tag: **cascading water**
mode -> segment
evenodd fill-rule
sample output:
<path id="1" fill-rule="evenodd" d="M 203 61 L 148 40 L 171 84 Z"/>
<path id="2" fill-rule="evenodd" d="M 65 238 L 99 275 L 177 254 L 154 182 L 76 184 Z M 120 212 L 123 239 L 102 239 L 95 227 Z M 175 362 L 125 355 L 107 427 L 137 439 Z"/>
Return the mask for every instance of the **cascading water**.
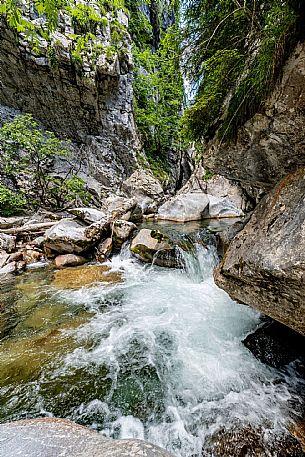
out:
<path id="1" fill-rule="evenodd" d="M 63 356 L 51 361 L 43 371 L 29 381 L 17 385 L 8 381 L 2 384 L 0 410 L 1 420 L 45 414 L 66 417 L 97 429 L 109 437 L 122 438 L 134 437 L 151 441 L 168 450 L 178 457 L 200 456 L 212 435 L 222 430 L 237 427 L 247 427 L 264 430 L 265 436 L 280 432 L 287 426 L 293 408 L 294 414 L 302 404 L 300 395 L 303 384 L 292 367 L 284 371 L 272 369 L 261 363 L 243 346 L 242 339 L 257 327 L 261 316 L 249 307 L 235 303 L 213 283 L 212 271 L 218 260 L 214 245 L 204 246 L 199 237 L 188 252 L 180 251 L 185 268 L 180 270 L 168 269 L 141 264 L 130 255 L 128 245 L 108 263 L 112 270 L 123 273 L 123 281 L 112 285 L 100 284 L 95 287 L 53 292 L 49 286 L 45 286 L 45 295 L 52 294 L 52 299 L 63 304 L 70 313 L 87 313 L 86 321 L 82 325 L 64 330 L 64 336 L 73 339 L 72 349 L 68 347 Z"/>

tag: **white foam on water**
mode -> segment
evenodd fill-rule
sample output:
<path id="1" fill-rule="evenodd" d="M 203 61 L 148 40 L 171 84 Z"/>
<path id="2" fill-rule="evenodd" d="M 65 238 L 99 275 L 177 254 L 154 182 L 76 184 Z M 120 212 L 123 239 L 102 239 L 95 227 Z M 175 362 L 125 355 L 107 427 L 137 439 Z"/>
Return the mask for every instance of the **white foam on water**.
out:
<path id="1" fill-rule="evenodd" d="M 206 438 L 218 430 L 237 424 L 248 424 L 269 429 L 281 429 L 288 419 L 290 412 L 290 401 L 301 402 L 296 393 L 297 382 L 288 376 L 259 362 L 243 345 L 242 340 L 259 324 L 259 314 L 251 308 L 233 302 L 228 295 L 216 286 L 212 277 L 212 270 L 218 260 L 214 247 L 204 247 L 198 244 L 195 255 L 183 253 L 186 266 L 184 270 L 172 270 L 141 264 L 131 257 L 127 248 L 108 263 L 112 269 L 123 272 L 124 282 L 111 288 L 103 286 L 71 292 L 66 299 L 82 302 L 97 314 L 89 322 L 74 332 L 80 343 L 80 347 L 66 357 L 62 370 L 80 367 L 104 365 L 108 367 L 114 391 L 126 371 L 146 367 L 153 367 L 159 378 L 162 394 L 160 400 L 160 390 L 156 390 L 155 403 L 162 402 L 162 408 L 144 418 L 124 414 L 118 405 L 112 405 L 112 395 L 108 400 L 109 411 L 105 414 L 105 404 L 101 402 L 104 420 L 104 435 L 122 438 L 144 438 L 172 452 L 178 457 L 189 457 L 200 454 Z M 96 343 L 92 349 L 86 349 L 81 343 L 92 337 Z M 138 378 L 142 391 L 146 388 Z M 91 403 L 83 408 L 93 408 Z M 98 402 L 93 407 L 100 408 Z"/>

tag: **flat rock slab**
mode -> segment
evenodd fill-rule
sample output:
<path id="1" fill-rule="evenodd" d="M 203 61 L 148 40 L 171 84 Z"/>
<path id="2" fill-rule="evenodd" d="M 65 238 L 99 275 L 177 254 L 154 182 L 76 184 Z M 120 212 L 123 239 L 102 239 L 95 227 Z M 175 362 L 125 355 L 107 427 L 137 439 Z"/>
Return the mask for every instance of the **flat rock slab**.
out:
<path id="1" fill-rule="evenodd" d="M 66 420 L 49 418 L 44 419 L 38 419 L 21 421 L 0 425 L 0 455 L 7 457 L 15 457 L 19 456 L 26 457 L 174 457 L 166 451 L 149 443 L 138 440 L 129 439 L 127 440 L 109 440 L 105 438 L 100 434 Z"/>

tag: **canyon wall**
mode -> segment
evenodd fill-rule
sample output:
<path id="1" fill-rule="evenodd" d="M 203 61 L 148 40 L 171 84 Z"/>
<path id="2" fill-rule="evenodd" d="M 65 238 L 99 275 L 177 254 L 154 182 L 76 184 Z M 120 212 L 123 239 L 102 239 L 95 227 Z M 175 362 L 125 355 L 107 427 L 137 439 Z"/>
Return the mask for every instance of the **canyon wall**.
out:
<path id="1" fill-rule="evenodd" d="M 204 166 L 226 177 L 240 182 L 250 195 L 257 199 L 264 193 L 268 192 L 286 174 L 305 163 L 305 42 L 297 46 L 283 69 L 282 76 L 271 96 L 265 103 L 265 107 L 244 125 L 239 131 L 236 141 L 228 144 L 211 143 L 205 152 L 203 162 Z"/>

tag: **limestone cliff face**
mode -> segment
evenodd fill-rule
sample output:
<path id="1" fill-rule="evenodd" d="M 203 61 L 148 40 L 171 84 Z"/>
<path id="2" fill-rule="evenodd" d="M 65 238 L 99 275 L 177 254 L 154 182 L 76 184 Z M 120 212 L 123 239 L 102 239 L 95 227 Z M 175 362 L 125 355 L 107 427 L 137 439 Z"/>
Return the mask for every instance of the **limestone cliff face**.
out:
<path id="1" fill-rule="evenodd" d="M 204 166 L 226 177 L 240 182 L 250 195 L 257 199 L 262 192 L 267 193 L 284 175 L 305 163 L 305 42 L 297 46 L 283 69 L 282 77 L 271 96 L 265 105 L 265 109 L 258 113 L 241 128 L 235 143 L 219 145 L 214 143 L 210 144 L 205 153 L 203 162 Z"/>
<path id="2" fill-rule="evenodd" d="M 4 23 L 0 24 L 0 104 L 12 107 L 24 112 L 29 112 L 42 122 L 44 126 L 55 131 L 62 136 L 75 140 L 80 144 L 87 162 L 88 173 L 107 187 L 117 185 L 135 169 L 137 165 L 135 155 L 137 147 L 137 138 L 133 116 L 132 65 L 130 36 L 128 34 L 128 18 L 121 10 L 116 19 L 126 31 L 124 35 L 122 53 L 97 52 L 88 56 L 84 52 L 80 62 L 73 59 L 71 35 L 76 32 L 69 16 L 60 17 L 58 28 L 52 35 L 51 47 L 44 39 L 39 38 L 39 52 L 34 53 L 29 42 L 21 37 L 17 39 L 15 34 Z M 111 32 L 109 26 L 103 28 L 97 36 L 92 49 L 111 49 Z"/>

